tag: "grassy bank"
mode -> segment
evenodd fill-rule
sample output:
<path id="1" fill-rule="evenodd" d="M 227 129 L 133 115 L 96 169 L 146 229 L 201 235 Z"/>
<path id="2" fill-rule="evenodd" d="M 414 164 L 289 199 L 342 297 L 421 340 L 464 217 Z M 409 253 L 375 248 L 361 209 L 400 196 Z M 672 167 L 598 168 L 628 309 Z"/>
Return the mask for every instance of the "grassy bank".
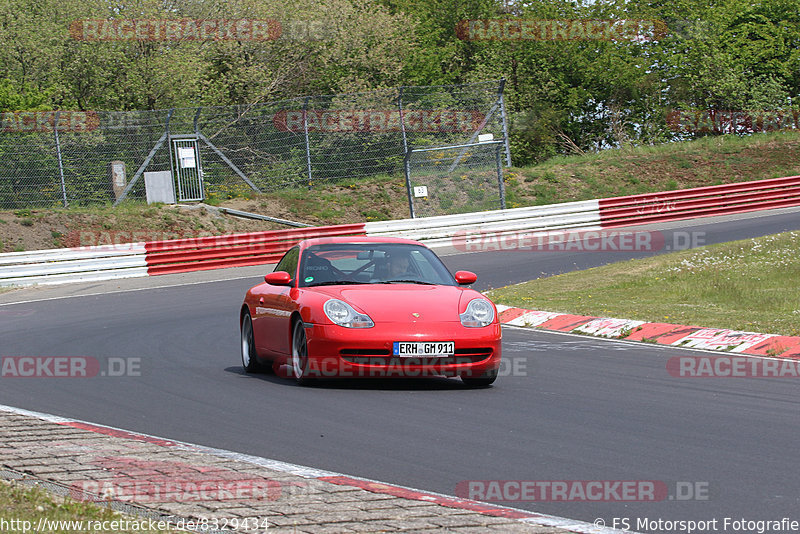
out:
<path id="1" fill-rule="evenodd" d="M 715 245 L 643 259 L 633 260 L 527 282 L 490 291 L 489 295 L 495 302 L 523 308 L 597 316 L 624 318 L 655 322 L 664 322 L 788 335 L 800 335 L 800 292 L 797 288 L 800 277 L 800 232 L 789 232 L 764 237 Z"/>
<path id="2" fill-rule="evenodd" d="M 745 137 L 729 136 L 708 137 L 693 141 L 607 151 L 589 155 L 553 158 L 541 164 L 512 171 L 518 184 L 511 189 L 516 196 L 513 201 L 521 205 L 528 205 L 619 196 L 789 176 L 800 175 L 800 133 L 791 131 Z"/>

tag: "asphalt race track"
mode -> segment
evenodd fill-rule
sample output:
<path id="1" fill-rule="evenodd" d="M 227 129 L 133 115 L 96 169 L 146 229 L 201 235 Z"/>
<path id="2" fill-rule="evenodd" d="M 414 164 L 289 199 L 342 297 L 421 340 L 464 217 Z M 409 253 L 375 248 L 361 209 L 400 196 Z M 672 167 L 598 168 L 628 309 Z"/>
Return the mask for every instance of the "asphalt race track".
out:
<path id="1" fill-rule="evenodd" d="M 93 378 L 0 378 L 0 403 L 33 410 L 453 495 L 459 482 L 473 480 L 553 480 L 662 481 L 671 494 L 661 502 L 508 502 L 503 504 L 586 521 L 628 517 L 636 528 L 636 518 L 709 520 L 724 517 L 779 520 L 800 510 L 800 486 L 794 456 L 800 433 L 799 379 L 692 379 L 671 377 L 666 370 L 667 358 L 701 352 L 509 328 L 504 329 L 505 372 L 491 389 L 467 390 L 455 379 L 333 381 L 306 389 L 270 374 L 246 376 L 240 367 L 237 312 L 246 289 L 260 280 L 239 279 L 176 287 L 14 304 L 0 307 L 0 356 L 89 356 L 106 369 L 110 357 L 134 366 L 132 376 L 97 376 Z M 653 253 L 549 252 L 493 252 L 445 256 L 449 268 L 476 270 L 480 289 Z M 744 218 L 663 230 L 669 242 L 671 231 L 703 232 L 706 244 L 800 228 L 800 212 Z M 688 486 L 708 494 L 703 500 L 681 500 Z"/>

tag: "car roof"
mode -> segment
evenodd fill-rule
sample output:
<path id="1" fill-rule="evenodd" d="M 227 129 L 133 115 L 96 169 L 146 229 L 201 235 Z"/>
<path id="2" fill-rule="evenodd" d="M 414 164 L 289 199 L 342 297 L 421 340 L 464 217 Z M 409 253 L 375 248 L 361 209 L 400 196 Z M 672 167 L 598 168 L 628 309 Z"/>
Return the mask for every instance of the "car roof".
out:
<path id="1" fill-rule="evenodd" d="M 302 249 L 312 246 L 324 244 L 378 244 L 382 243 L 389 244 L 404 244 L 422 246 L 426 246 L 418 241 L 403 238 L 387 237 L 359 236 L 338 236 L 334 237 L 328 237 L 314 238 L 301 241 L 299 244 Z"/>

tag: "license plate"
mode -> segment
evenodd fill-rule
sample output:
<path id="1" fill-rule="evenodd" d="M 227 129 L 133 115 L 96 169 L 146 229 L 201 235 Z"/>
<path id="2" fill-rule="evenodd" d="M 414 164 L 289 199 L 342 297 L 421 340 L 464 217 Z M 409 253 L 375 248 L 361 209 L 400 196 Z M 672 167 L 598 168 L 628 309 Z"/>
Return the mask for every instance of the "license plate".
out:
<path id="1" fill-rule="evenodd" d="M 446 342 L 393 342 L 393 355 L 401 357 L 445 357 L 454 355 L 454 342 L 450 341 Z"/>

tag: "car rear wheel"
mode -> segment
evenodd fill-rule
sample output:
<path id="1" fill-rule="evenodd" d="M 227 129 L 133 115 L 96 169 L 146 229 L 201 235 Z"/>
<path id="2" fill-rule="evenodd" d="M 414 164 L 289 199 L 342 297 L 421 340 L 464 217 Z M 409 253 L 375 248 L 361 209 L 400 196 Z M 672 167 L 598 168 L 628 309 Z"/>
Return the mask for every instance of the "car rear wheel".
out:
<path id="1" fill-rule="evenodd" d="M 461 378 L 464 384 L 470 387 L 487 387 L 495 381 L 498 375 L 498 370 L 494 369 L 485 372 L 481 375 L 474 377 L 466 375 L 462 375 Z"/>
<path id="2" fill-rule="evenodd" d="M 241 328 L 241 357 L 244 370 L 248 373 L 254 373 L 260 371 L 262 367 L 258 360 L 255 348 L 252 321 L 250 314 L 246 312 L 243 318 Z"/>
<path id="3" fill-rule="evenodd" d="M 306 335 L 303 320 L 299 320 L 294 323 L 292 339 L 292 367 L 294 378 L 298 385 L 308 385 L 314 381 L 308 376 L 309 372 L 309 367 Z"/>

